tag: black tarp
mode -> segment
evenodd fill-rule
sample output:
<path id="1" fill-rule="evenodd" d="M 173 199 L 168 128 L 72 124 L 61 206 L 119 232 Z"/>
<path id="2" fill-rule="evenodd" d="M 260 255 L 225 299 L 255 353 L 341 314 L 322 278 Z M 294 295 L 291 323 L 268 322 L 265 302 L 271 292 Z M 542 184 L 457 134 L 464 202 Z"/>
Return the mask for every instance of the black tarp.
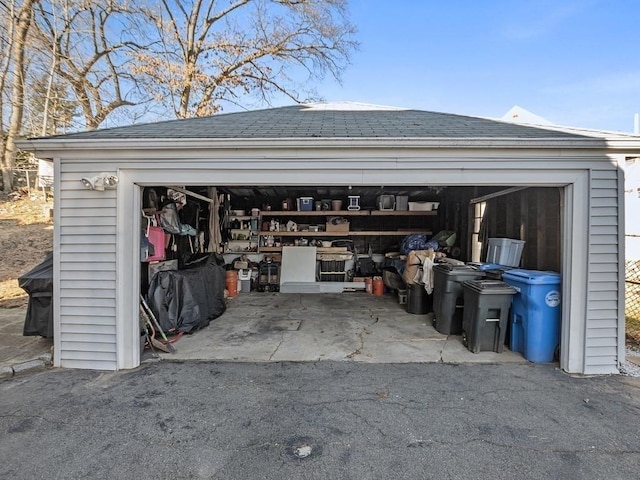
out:
<path id="1" fill-rule="evenodd" d="M 40 336 L 49 338 L 53 337 L 53 253 L 46 256 L 44 261 L 28 272 L 18 278 L 19 286 L 29 294 L 29 298 L 23 333 L 24 336 Z"/>
<path id="2" fill-rule="evenodd" d="M 147 302 L 163 329 L 168 332 L 177 331 L 188 333 L 207 326 L 210 321 L 222 315 L 226 308 L 224 296 L 225 280 L 224 260 L 217 254 L 207 254 L 185 263 L 184 269 L 157 272 L 153 277 L 149 286 Z"/>

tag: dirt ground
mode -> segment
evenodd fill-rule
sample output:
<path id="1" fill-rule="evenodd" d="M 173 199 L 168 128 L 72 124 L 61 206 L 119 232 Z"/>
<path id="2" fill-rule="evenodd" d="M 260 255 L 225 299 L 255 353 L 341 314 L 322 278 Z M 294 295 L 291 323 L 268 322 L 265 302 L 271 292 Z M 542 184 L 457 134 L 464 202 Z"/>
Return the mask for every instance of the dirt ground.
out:
<path id="1" fill-rule="evenodd" d="M 53 250 L 53 223 L 49 213 L 53 205 L 51 199 L 45 200 L 43 193 L 37 192 L 30 195 L 23 193 L 18 193 L 8 196 L 0 192 L 0 308 L 13 308 L 27 306 L 28 296 L 18 285 L 18 277 L 43 261 L 47 253 Z"/>

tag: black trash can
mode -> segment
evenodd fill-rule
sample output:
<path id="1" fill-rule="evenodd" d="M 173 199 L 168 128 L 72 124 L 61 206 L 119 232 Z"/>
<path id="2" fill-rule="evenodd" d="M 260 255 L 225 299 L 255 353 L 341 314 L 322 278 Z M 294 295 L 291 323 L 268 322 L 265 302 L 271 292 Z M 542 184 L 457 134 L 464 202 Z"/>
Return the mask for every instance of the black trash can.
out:
<path id="1" fill-rule="evenodd" d="M 407 294 L 406 309 L 407 313 L 418 314 L 426 314 L 432 311 L 433 301 L 433 295 L 428 295 L 424 288 L 424 285 L 418 284 L 407 285 Z"/>
<path id="2" fill-rule="evenodd" d="M 499 280 L 485 279 L 481 280 L 471 280 L 462 282 L 464 298 L 463 330 L 462 335 L 463 344 L 473 353 L 484 351 L 503 352 L 512 298 L 517 293 L 516 289 Z"/>
<path id="3" fill-rule="evenodd" d="M 438 264 L 433 267 L 434 282 L 433 303 L 433 310 L 435 315 L 434 322 L 434 326 L 439 333 L 447 335 L 453 334 L 457 335 L 462 332 L 462 325 L 464 300 L 463 289 L 461 283 L 467 280 L 481 279 L 485 277 L 485 273 L 466 265 L 453 265 L 452 264 Z"/>
<path id="4" fill-rule="evenodd" d="M 48 338 L 52 338 L 54 334 L 53 329 L 53 255 L 52 253 L 47 256 L 43 262 L 17 279 L 19 286 L 29 294 L 29 298 L 23 331 L 23 336 L 40 336 Z"/>

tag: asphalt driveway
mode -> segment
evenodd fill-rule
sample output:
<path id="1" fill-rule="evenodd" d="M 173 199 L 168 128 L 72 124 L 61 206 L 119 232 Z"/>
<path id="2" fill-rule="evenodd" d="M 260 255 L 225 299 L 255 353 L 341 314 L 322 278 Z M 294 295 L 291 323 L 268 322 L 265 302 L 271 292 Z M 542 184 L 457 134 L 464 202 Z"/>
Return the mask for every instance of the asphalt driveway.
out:
<path id="1" fill-rule="evenodd" d="M 640 461 L 639 415 L 640 400 L 638 379 L 627 377 L 572 378 L 550 365 L 369 364 L 329 361 L 313 363 L 265 363 L 157 362 L 132 371 L 113 373 L 56 369 L 0 382 L 0 478 L 24 479 L 121 478 L 320 479 L 487 479 L 558 479 L 637 478 Z"/>

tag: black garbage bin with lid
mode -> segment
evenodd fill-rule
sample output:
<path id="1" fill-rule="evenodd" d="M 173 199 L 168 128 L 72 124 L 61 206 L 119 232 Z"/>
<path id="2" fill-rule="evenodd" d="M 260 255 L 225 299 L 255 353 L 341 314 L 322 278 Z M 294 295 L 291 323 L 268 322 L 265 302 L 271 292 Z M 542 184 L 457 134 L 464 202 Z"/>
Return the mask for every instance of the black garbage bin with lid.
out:
<path id="1" fill-rule="evenodd" d="M 412 284 L 407 286 L 407 296 L 406 309 L 407 313 L 416 314 L 427 314 L 433 310 L 433 296 L 425 291 L 424 285 L 420 284 Z"/>
<path id="2" fill-rule="evenodd" d="M 28 272 L 18 278 L 18 285 L 29 294 L 29 298 L 23 333 L 24 336 L 40 336 L 48 338 L 53 338 L 53 253 L 47 255 L 44 261 Z"/>
<path id="3" fill-rule="evenodd" d="M 501 281 L 490 279 L 470 280 L 462 282 L 464 298 L 463 328 L 462 337 L 463 343 L 471 352 L 476 353 L 483 351 L 503 352 L 512 298 L 517 293 L 516 289 Z"/>
<path id="4" fill-rule="evenodd" d="M 452 334 L 457 335 L 462 332 L 463 306 L 464 300 L 462 282 L 468 280 L 481 279 L 485 277 L 485 273 L 466 265 L 455 265 L 442 263 L 433 266 L 433 276 L 434 284 L 433 297 L 434 325 L 437 331 L 442 334 L 448 335 Z"/>

